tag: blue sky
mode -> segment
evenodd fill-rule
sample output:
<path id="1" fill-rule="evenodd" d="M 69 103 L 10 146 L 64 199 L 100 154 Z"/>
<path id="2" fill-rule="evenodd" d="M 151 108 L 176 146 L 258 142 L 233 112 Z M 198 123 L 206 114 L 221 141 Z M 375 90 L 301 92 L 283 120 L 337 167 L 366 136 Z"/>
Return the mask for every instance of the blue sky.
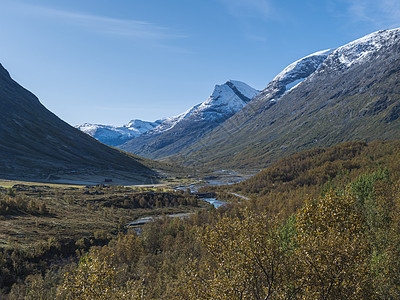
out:
<path id="1" fill-rule="evenodd" d="M 150 121 L 179 114 L 192 106 L 205 100 L 211 93 L 215 84 L 221 84 L 230 79 L 242 81 L 257 89 L 263 89 L 272 78 L 290 63 L 302 57 L 317 51 L 337 47 L 377 30 L 400 27 L 400 0 L 326 0 L 201 0 L 84 0 L 0 0 L 0 62 L 11 74 L 14 79 L 38 96 L 44 105 L 70 124 L 93 123 L 121 125 L 135 118 Z"/>

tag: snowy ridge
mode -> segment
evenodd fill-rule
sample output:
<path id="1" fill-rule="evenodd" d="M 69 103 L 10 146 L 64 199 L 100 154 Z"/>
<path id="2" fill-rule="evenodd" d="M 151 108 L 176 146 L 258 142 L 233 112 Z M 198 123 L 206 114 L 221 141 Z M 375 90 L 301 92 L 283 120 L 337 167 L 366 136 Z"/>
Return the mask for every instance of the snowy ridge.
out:
<path id="1" fill-rule="evenodd" d="M 302 82 L 317 70 L 320 66 L 326 59 L 333 50 L 329 49 L 327 50 L 319 51 L 302 58 L 294 62 L 289 65 L 274 78 L 260 94 L 257 98 L 262 99 L 269 99 L 270 102 L 273 103 L 279 100 L 284 94 L 289 92 L 293 90 L 299 86 Z"/>
<path id="2" fill-rule="evenodd" d="M 400 28 L 395 29 L 378 31 L 356 40 L 338 48 L 334 49 L 323 50 L 307 56 L 289 65 L 273 79 L 262 93 L 264 96 L 273 95 L 271 101 L 276 102 L 280 97 L 296 88 L 306 79 L 311 79 L 317 74 L 323 72 L 328 69 L 334 70 L 338 70 L 351 67 L 352 65 L 365 62 L 372 58 L 376 53 L 384 47 L 388 47 L 394 44 L 400 35 Z"/>
<path id="3" fill-rule="evenodd" d="M 188 115 L 190 108 L 189 110 L 177 116 L 171 117 L 166 119 L 166 120 L 149 132 L 149 134 L 157 133 L 161 133 L 167 131 L 171 129 Z"/>
<path id="4" fill-rule="evenodd" d="M 207 120 L 211 121 L 226 115 L 232 115 L 241 109 L 257 95 L 259 91 L 240 81 L 230 80 L 221 85 L 216 85 L 211 95 L 208 99 L 201 103 L 192 107 L 185 112 L 177 116 L 169 118 L 152 130 L 146 134 L 158 134 L 170 130 L 183 121 L 189 119 L 194 122 Z"/>
<path id="5" fill-rule="evenodd" d="M 324 63 L 324 68 L 321 68 L 320 72 L 324 72 L 326 67 L 336 69 L 348 68 L 355 64 L 366 62 L 374 56 L 376 52 L 380 50 L 384 47 L 389 47 L 398 41 L 400 34 L 400 28 L 387 30 L 381 30 L 370 34 L 338 48 L 330 54 Z"/>
<path id="6" fill-rule="evenodd" d="M 260 94 L 257 98 L 268 99 L 273 103 L 280 99 L 283 95 L 295 89 L 306 79 L 311 79 L 315 75 L 328 69 L 338 69 L 348 68 L 354 64 L 366 62 L 374 56 L 378 51 L 384 47 L 388 47 L 394 44 L 400 38 L 400 28 L 395 29 L 378 31 L 356 40 L 338 48 L 325 50 L 314 53 L 294 62 L 288 66 L 274 78 Z"/>
<path id="7" fill-rule="evenodd" d="M 75 127 L 98 140 L 103 143 L 111 146 L 115 146 L 120 145 L 130 139 L 137 137 L 142 134 L 152 129 L 161 124 L 163 120 L 158 120 L 154 122 L 150 122 L 134 119 L 136 120 L 132 120 L 127 124 L 119 127 L 117 126 L 85 123 L 81 125 L 75 126 Z"/>
<path id="8" fill-rule="evenodd" d="M 135 119 L 124 125 L 123 124 L 123 128 L 126 128 L 132 131 L 136 131 L 139 134 L 141 134 L 157 126 L 163 122 L 165 120 L 157 120 L 153 122 L 145 121 L 137 119 Z"/>
<path id="9" fill-rule="evenodd" d="M 273 81 L 285 82 L 287 84 L 291 83 L 296 80 L 305 78 L 299 74 L 304 73 L 305 69 L 312 69 L 316 70 L 319 66 L 327 57 L 333 50 L 328 48 L 327 50 L 319 51 L 315 53 L 309 55 L 294 62 L 288 66 L 273 79 Z"/>

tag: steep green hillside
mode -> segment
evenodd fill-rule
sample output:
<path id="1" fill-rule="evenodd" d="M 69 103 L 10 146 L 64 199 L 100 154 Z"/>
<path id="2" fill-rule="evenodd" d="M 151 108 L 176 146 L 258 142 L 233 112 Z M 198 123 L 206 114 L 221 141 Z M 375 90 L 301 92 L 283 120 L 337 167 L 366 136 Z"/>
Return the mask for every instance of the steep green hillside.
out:
<path id="1" fill-rule="evenodd" d="M 139 183 L 153 182 L 157 180 L 157 173 L 150 169 L 151 162 L 104 145 L 87 135 L 67 124 L 45 108 L 34 95 L 12 80 L 8 72 L 0 64 L 0 177 L 5 178 L 51 179 L 74 178 L 79 179 L 86 176 L 104 180 L 104 177 L 118 178 Z"/>
<path id="2" fill-rule="evenodd" d="M 282 157 L 311 148 L 332 146 L 342 142 L 354 140 L 370 141 L 380 139 L 400 139 L 400 38 L 395 31 L 382 47 L 370 53 L 370 59 L 356 62 L 348 66 L 342 63 L 339 50 L 331 54 L 318 70 L 297 87 L 286 94 L 278 102 L 271 101 L 271 95 L 260 94 L 242 110 L 212 132 L 191 148 L 172 158 L 189 165 L 204 165 L 211 168 L 262 168 Z"/>

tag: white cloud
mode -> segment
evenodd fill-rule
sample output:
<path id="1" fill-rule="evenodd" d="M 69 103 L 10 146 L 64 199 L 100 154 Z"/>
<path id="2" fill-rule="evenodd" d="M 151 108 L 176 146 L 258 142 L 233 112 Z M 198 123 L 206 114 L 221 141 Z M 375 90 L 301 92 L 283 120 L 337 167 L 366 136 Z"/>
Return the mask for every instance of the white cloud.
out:
<path id="1" fill-rule="evenodd" d="M 135 39 L 150 40 L 157 41 L 170 39 L 182 38 L 186 36 L 174 32 L 169 28 L 156 25 L 145 21 L 120 19 L 88 14 L 77 12 L 67 11 L 49 8 L 41 6 L 24 4 L 19 4 L 16 11 L 19 13 L 24 13 L 30 17 L 34 16 L 42 18 L 56 19 L 59 22 L 68 23 L 69 25 L 81 27 L 89 31 L 111 35 Z"/>
<path id="2" fill-rule="evenodd" d="M 396 0 L 382 0 L 378 1 L 374 0 L 346 0 L 348 7 L 348 13 L 353 20 L 354 21 L 358 21 L 371 23 L 376 26 L 382 29 L 400 26 L 400 1 Z"/>

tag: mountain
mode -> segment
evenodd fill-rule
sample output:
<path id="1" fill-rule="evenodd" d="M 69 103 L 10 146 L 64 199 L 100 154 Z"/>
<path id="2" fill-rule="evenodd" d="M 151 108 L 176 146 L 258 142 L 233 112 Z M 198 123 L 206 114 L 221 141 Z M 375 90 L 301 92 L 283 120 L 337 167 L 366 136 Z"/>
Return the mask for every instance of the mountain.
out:
<path id="1" fill-rule="evenodd" d="M 128 124 L 121 126 L 117 126 L 86 123 L 75 127 L 98 140 L 103 143 L 110 146 L 116 146 L 120 145 L 133 138 L 135 138 L 144 133 L 152 129 L 161 124 L 165 120 L 158 120 L 154 122 L 143 121 L 137 119 L 131 120 Z"/>
<path id="2" fill-rule="evenodd" d="M 104 145 L 63 121 L 44 107 L 39 101 L 37 97 L 14 81 L 4 67 L 0 63 L 0 178 L 13 179 L 45 180 L 69 179 L 75 181 L 104 181 L 104 177 L 141 183 L 156 181 L 157 173 L 149 168 L 150 162 Z"/>
<path id="3" fill-rule="evenodd" d="M 268 98 L 272 103 L 276 102 L 282 96 L 286 93 L 294 89 L 304 80 L 317 70 L 317 69 L 321 64 L 333 50 L 329 49 L 328 50 L 320 51 L 313 54 L 307 56 L 294 62 L 288 66 L 281 72 L 268 84 L 266 88 L 259 93 L 255 99 L 255 101 Z"/>
<path id="4" fill-rule="evenodd" d="M 221 85 L 216 85 L 210 97 L 203 102 L 191 108 L 178 116 L 167 119 L 158 126 L 136 138 L 129 141 L 119 147 L 120 149 L 142 156 L 154 159 L 164 157 L 175 154 L 197 142 L 203 136 L 232 116 L 250 102 L 252 98 L 259 92 L 242 82 L 230 80 Z"/>
<path id="5" fill-rule="evenodd" d="M 262 168 L 282 157 L 304 150 L 317 147 L 328 147 L 342 142 L 356 140 L 370 141 L 380 139 L 400 139 L 400 29 L 377 31 L 376 32 L 324 54 L 328 54 L 315 71 L 310 73 L 301 83 L 287 91 L 287 85 L 284 81 L 280 86 L 276 84 L 284 77 L 279 75 L 258 95 L 240 111 L 204 137 L 196 144 L 173 157 L 182 163 L 189 165 L 201 165 L 213 168 Z"/>

